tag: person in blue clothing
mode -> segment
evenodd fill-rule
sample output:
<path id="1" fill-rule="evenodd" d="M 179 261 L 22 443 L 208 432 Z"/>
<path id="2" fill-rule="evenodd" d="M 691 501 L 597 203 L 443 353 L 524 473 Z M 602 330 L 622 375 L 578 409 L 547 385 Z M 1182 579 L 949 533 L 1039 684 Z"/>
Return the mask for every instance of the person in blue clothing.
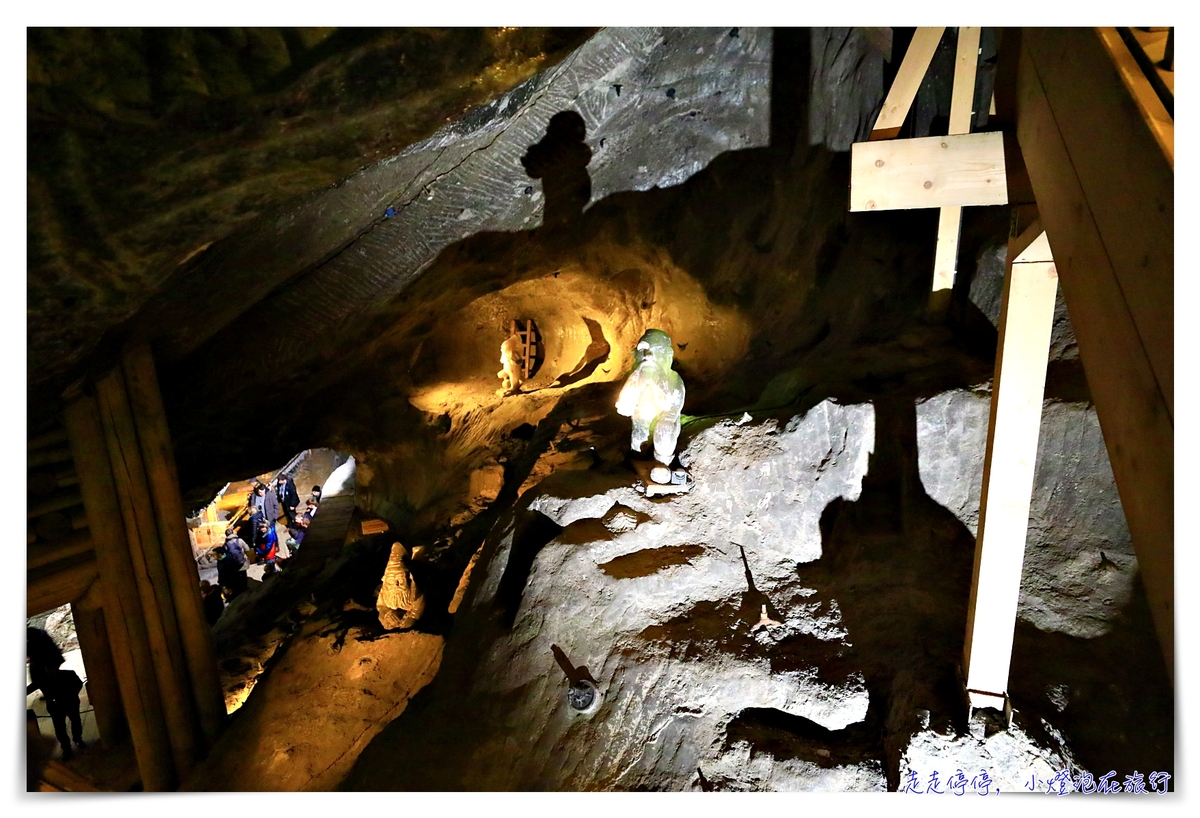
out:
<path id="1" fill-rule="evenodd" d="M 259 535 L 256 539 L 255 550 L 259 562 L 266 565 L 266 572 L 272 573 L 277 570 L 276 564 L 278 556 L 278 541 L 274 526 L 263 520 L 259 525 Z"/>

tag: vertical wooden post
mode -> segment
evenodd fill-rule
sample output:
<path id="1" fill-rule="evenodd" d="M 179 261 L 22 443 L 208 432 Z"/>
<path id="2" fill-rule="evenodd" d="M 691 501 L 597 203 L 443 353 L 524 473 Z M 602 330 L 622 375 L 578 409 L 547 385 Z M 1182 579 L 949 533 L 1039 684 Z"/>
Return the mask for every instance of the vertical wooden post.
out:
<path id="1" fill-rule="evenodd" d="M 145 614 L 146 629 L 159 688 L 172 756 L 179 779 L 184 779 L 200 756 L 196 715 L 187 675 L 176 617 L 157 529 L 157 523 L 121 371 L 118 367 L 97 382 L 97 399 L 115 485 L 125 528 L 127 546 L 132 560 L 139 597 Z"/>
<path id="2" fill-rule="evenodd" d="M 170 437 L 150 349 L 144 344 L 126 351 L 123 360 L 124 373 L 154 507 L 175 614 L 178 621 L 186 665 L 206 747 L 210 747 L 222 731 L 227 716 L 217 668 L 210 628 L 204 615 L 199 588 L 199 577 L 188 534 Z"/>
<path id="3" fill-rule="evenodd" d="M 69 402 L 64 414 L 99 567 L 103 603 L 116 676 L 144 788 L 148 791 L 172 790 L 177 780 L 170 757 L 169 744 L 146 633 L 146 627 L 133 572 L 96 401 L 87 395 Z"/>
<path id="4" fill-rule="evenodd" d="M 102 604 L 102 599 L 98 587 L 103 580 L 99 580 L 84 598 L 73 603 L 71 609 L 84 665 L 87 672 L 87 692 L 96 720 L 101 742 L 105 747 L 112 747 L 128 736 L 128 731 Z"/>
<path id="5" fill-rule="evenodd" d="M 953 82 L 948 134 L 970 134 L 981 29 L 977 27 L 959 27 L 957 37 L 956 61 Z M 955 280 L 961 227 L 962 208 L 958 206 L 941 207 L 935 258 L 935 268 L 932 289 L 934 293 L 951 289 Z M 942 296 L 931 298 L 931 313 L 942 313 L 948 304 L 947 298 Z"/>
<path id="6" fill-rule="evenodd" d="M 1036 221 L 1020 239 L 1009 242 L 1009 263 L 1003 291 L 997 352 L 964 656 L 964 672 L 970 706 L 1006 708 L 1009 671 L 1038 442 L 1058 276 L 1041 223 Z"/>

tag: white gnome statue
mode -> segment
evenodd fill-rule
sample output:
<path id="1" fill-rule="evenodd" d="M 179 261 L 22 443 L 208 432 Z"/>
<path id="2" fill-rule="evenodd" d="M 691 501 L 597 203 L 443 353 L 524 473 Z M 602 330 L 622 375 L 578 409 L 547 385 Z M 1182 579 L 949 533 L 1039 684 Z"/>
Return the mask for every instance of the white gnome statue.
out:
<path id="1" fill-rule="evenodd" d="M 523 361 L 522 343 L 519 337 L 513 333 L 501 344 L 501 369 L 496 376 L 502 380 L 502 386 L 495 394 L 504 396 L 516 393 L 522 382 L 521 376 Z"/>
<path id="2" fill-rule="evenodd" d="M 408 566 L 408 550 L 398 541 L 392 547 L 389 559 L 378 594 L 376 607 L 381 625 L 388 630 L 410 628 L 425 611 L 425 598 L 414 582 Z"/>
<path id="3" fill-rule="evenodd" d="M 644 443 L 652 439 L 656 465 L 651 471 L 651 480 L 660 484 L 671 483 L 671 467 L 681 426 L 681 413 L 685 397 L 685 387 L 679 374 L 672 369 L 673 351 L 671 339 L 664 331 L 650 328 L 640 339 L 635 350 L 635 364 L 622 389 L 616 405 L 618 413 L 632 418 L 631 450 L 640 452 Z"/>

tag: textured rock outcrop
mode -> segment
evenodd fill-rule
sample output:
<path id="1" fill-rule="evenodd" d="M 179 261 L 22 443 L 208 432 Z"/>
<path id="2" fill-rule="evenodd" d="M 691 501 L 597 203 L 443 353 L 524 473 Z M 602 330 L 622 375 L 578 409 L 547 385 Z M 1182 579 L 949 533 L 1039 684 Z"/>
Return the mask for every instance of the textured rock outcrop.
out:
<path id="1" fill-rule="evenodd" d="M 971 280 L 968 298 L 986 315 L 993 325 L 998 327 L 1002 299 L 1007 251 L 1006 244 L 992 244 L 983 248 L 978 256 L 976 268 Z M 1056 296 L 1049 357 L 1049 361 L 1078 361 L 1078 348 L 1060 285 Z"/>
<path id="2" fill-rule="evenodd" d="M 876 719 L 869 716 L 868 682 L 849 652 L 859 638 L 850 633 L 836 598 L 813 587 L 809 567 L 822 556 L 822 516 L 830 506 L 858 502 L 875 438 L 875 413 L 869 404 L 842 406 L 825 402 L 787 421 L 722 420 L 694 434 L 682 455 L 697 482 L 691 493 L 650 501 L 637 491 L 628 472 L 568 471 L 554 473 L 528 492 L 520 510 L 485 544 L 448 650 L 446 668 L 417 713 L 392 725 L 363 755 L 345 786 L 452 789 L 680 789 L 874 791 L 888 788 Z M 602 699 L 594 713 L 575 713 L 566 699 L 570 675 L 593 679 Z M 1034 757 L 1044 752 L 1020 734 L 1010 739 Z M 453 715 L 470 712 L 469 724 Z"/>
<path id="3" fill-rule="evenodd" d="M 1018 612 L 1018 616 L 1044 630 L 1089 638 L 1107 633 L 1130 598 L 1138 569 L 1094 406 L 1087 404 L 1046 402 L 1043 409 Z M 977 530 L 991 394 L 957 389 L 936 396 L 917 405 L 920 480 L 931 497 L 954 513 L 974 535 Z"/>
<path id="4" fill-rule="evenodd" d="M 457 739 L 458 761 L 430 786 L 451 788 L 684 789 L 696 787 L 697 767 L 720 780 L 751 782 L 723 746 L 726 723 L 747 708 L 777 709 L 835 731 L 862 720 L 868 703 L 861 675 L 850 673 L 829 682 L 813 667 L 773 671 L 772 647 L 785 638 L 838 643 L 845 637 L 834 608 L 812 602 L 797 567 L 820 556 L 819 516 L 833 497 L 857 498 L 873 437 L 873 415 L 870 405 L 842 407 L 827 403 L 785 424 L 724 421 L 696 435 L 682 454 L 698 483 L 690 494 L 649 501 L 635 490 L 631 473 L 558 472 L 533 489 L 521 517 L 510 523 L 482 557 L 456 633 L 468 628 L 495 640 L 467 649 L 474 655 L 460 696 L 477 718 Z M 866 760 L 848 771 L 805 763 L 777 773 L 773 784 L 787 788 L 878 789 L 882 782 L 880 765 Z M 566 701 L 567 679 L 555 664 L 552 645 L 594 678 L 604 702 L 592 716 L 574 714 Z M 783 625 L 751 634 L 763 603 Z M 487 631 L 494 610 L 511 620 L 511 630 Z M 545 749 L 534 753 L 504 752 L 512 741 Z M 449 643 L 461 651 L 471 637 Z"/>

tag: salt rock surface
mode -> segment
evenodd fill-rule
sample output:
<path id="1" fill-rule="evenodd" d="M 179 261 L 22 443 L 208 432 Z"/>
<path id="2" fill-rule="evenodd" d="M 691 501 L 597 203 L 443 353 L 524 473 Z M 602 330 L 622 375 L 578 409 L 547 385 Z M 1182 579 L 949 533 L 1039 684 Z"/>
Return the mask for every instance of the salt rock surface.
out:
<path id="1" fill-rule="evenodd" d="M 1046 401 L 1043 408 L 1017 616 L 1041 629 L 1091 639 L 1108 633 L 1132 594 L 1137 564 L 1095 409 L 1091 404 Z M 917 405 L 918 465 L 922 483 L 930 497 L 953 512 L 974 535 L 977 530 L 991 396 L 984 391 L 952 390 Z"/>
<path id="2" fill-rule="evenodd" d="M 764 641 L 800 631 L 840 640 L 845 631 L 807 608 L 801 565 L 821 557 L 820 514 L 833 498 L 857 499 L 874 437 L 874 413 L 871 405 L 841 406 L 827 402 L 781 425 L 773 420 L 751 425 L 722 421 L 695 436 L 681 456 L 697 481 L 693 492 L 664 501 L 645 499 L 626 474 L 558 473 L 539 484 L 528 506 L 565 528 L 537 553 L 509 636 L 495 641 L 481 658 L 473 694 L 480 698 L 503 698 L 510 706 L 506 719 L 539 746 L 555 747 L 554 752 L 525 754 L 501 786 L 522 788 L 552 776 L 555 788 L 693 788 L 699 766 L 724 780 L 734 776 L 777 789 L 880 789 L 882 769 L 825 769 L 798 761 L 753 774 L 721 748 L 726 723 L 744 708 L 773 708 L 810 719 L 831 730 L 863 720 L 868 696 L 860 674 L 840 686 L 821 683 L 813 671 L 774 672 L 764 658 L 719 651 L 714 641 L 655 640 L 654 631 L 706 603 L 734 607 L 747 591 L 747 565 L 755 586 L 781 614 L 782 627 L 758 635 Z M 565 700 L 566 680 L 551 660 L 551 645 L 558 645 L 576 666 L 587 666 L 605 701 L 592 717 L 574 716 Z M 511 530 L 490 565 L 470 608 L 480 613 L 492 603 L 513 546 Z M 603 569 L 623 557 L 691 553 L 686 561 L 662 560 L 663 567 L 635 577 L 615 578 Z M 722 623 L 726 629 L 747 631 L 758 620 L 754 617 Z"/>
<path id="3" fill-rule="evenodd" d="M 827 401 L 788 421 L 723 420 L 693 434 L 681 457 L 697 481 L 691 493 L 647 500 L 628 471 L 587 470 L 555 472 L 528 491 L 508 518 L 502 518 L 479 553 L 439 677 L 418 702 L 361 755 L 345 786 L 350 789 L 587 790 L 698 790 L 883 791 L 888 785 L 879 751 L 843 752 L 869 730 L 867 678 L 854 666 L 823 676 L 820 655 L 837 655 L 850 636 L 836 602 L 824 605 L 804 577 L 822 553 L 821 513 L 835 498 L 858 501 L 875 439 L 875 413 L 871 404 L 843 406 Z M 842 731 L 803 758 L 744 726 L 756 720 L 807 720 L 810 732 Z M 943 736 L 914 723 L 917 746 L 904 763 L 922 764 L 926 746 L 972 761 L 988 757 L 971 736 Z M 1060 759 L 1019 731 L 988 744 L 1014 769 L 1035 758 L 1048 770 Z M 567 701 L 568 680 L 554 649 L 566 657 L 575 675 L 594 679 L 601 701 L 592 713 L 576 713 Z M 783 640 L 810 646 L 775 664 Z M 777 626 L 755 629 L 764 604 Z"/>

